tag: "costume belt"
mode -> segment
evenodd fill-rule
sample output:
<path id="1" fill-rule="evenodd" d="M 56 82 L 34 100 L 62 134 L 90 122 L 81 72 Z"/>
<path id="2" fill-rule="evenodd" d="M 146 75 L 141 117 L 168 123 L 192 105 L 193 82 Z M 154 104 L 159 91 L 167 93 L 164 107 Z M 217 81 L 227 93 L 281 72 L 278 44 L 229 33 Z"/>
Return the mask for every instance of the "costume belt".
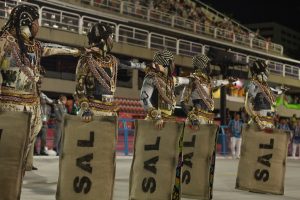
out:
<path id="1" fill-rule="evenodd" d="M 117 104 L 113 102 L 107 102 L 96 100 L 90 100 L 89 103 L 89 108 L 92 110 L 106 112 L 116 112 L 120 109 L 119 108 Z"/>
<path id="2" fill-rule="evenodd" d="M 39 98 L 38 95 L 33 94 L 29 94 L 7 90 L 3 89 L 5 90 L 1 90 L 0 99 L 1 102 L 3 103 L 7 103 L 23 105 L 30 105 L 35 104 L 39 102 Z"/>
<path id="3" fill-rule="evenodd" d="M 258 115 L 257 117 L 258 117 L 260 121 L 264 121 L 265 123 L 269 123 L 273 124 L 274 122 L 274 121 L 273 117 L 263 116 Z"/>
<path id="4" fill-rule="evenodd" d="M 195 112 L 198 117 L 203 118 L 207 120 L 212 121 L 214 120 L 214 113 L 207 112 L 202 110 L 196 110 Z"/>

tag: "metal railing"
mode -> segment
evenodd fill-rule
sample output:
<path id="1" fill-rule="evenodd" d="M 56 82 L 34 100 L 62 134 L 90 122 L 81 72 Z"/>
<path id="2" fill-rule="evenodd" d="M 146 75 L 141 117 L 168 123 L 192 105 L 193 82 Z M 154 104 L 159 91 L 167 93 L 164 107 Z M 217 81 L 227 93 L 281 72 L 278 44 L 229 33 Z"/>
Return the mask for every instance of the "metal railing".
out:
<path id="1" fill-rule="evenodd" d="M 114 31 L 117 31 L 117 24 L 115 23 L 104 20 L 91 17 L 86 16 L 82 16 L 79 20 L 81 25 L 79 28 L 79 34 L 87 34 L 90 29 L 91 29 L 94 24 L 102 22 L 103 23 L 107 24 L 111 26 L 116 30 Z M 114 33 L 117 34 L 116 32 Z"/>
<path id="2" fill-rule="evenodd" d="M 233 43 L 255 49 L 277 54 L 283 55 L 283 46 L 278 44 L 273 43 L 260 39 L 256 38 L 252 38 L 248 35 L 243 35 L 237 34 L 232 31 L 229 31 L 212 26 L 206 26 L 195 21 L 176 16 L 170 14 L 155 10 L 144 7 L 140 5 L 125 1 L 115 0 L 104 0 L 100 1 L 94 0 L 81 0 L 82 4 L 83 3 L 110 10 L 111 11 L 140 18 L 151 22 L 157 23 L 168 26 L 177 28 L 182 30 L 194 32 L 196 34 L 200 33 L 202 35 L 208 36 L 217 39 Z M 78 31 L 76 30 L 81 30 L 81 26 L 77 27 L 76 19 L 78 14 L 66 12 L 67 11 L 59 11 L 63 13 L 58 13 L 54 14 L 53 18 L 45 17 L 43 22 L 45 26 L 53 26 L 51 27 L 74 32 Z M 16 4 L 9 4 L 4 2 L 0 2 L 0 16 L 6 18 L 8 17 L 9 10 Z M 49 9 L 53 12 L 58 11 L 55 9 L 48 8 L 42 7 L 42 15 L 46 15 L 49 13 Z M 15 2 L 18 3 L 24 3 L 29 4 L 26 2 Z M 79 20 L 78 24 L 82 25 Z M 85 32 L 87 30 L 82 30 Z"/>
<path id="3" fill-rule="evenodd" d="M 273 43 L 263 40 L 259 38 L 251 38 L 250 34 L 244 35 L 240 35 L 233 32 L 218 28 L 214 26 L 206 26 L 196 21 L 184 18 L 160 11 L 148 8 L 141 5 L 137 3 L 132 3 L 127 1 L 115 0 L 104 0 L 98 2 L 94 0 L 81 0 L 82 3 L 88 4 L 92 6 L 103 8 L 126 15 L 137 17 L 141 19 L 146 20 L 150 22 L 158 23 L 164 25 L 177 28 L 179 29 L 196 33 L 199 33 L 226 41 L 235 43 L 234 37 L 238 37 L 241 42 L 237 42 L 237 44 L 260 50 L 266 51 L 272 53 L 283 55 L 283 46 L 278 44 Z M 204 4 L 201 5 L 222 19 L 226 18 L 226 16 L 211 8 Z M 231 20 L 233 23 L 233 25 L 247 31 L 248 33 L 252 32 L 252 31 L 236 22 Z"/>
<path id="4" fill-rule="evenodd" d="M 176 53 L 180 55 L 191 56 L 193 56 L 201 52 L 202 54 L 204 50 L 203 47 L 203 45 L 201 44 L 180 39 L 178 43 L 177 51 Z"/>
<path id="5" fill-rule="evenodd" d="M 209 50 L 210 46 L 190 41 L 183 40 L 137 28 L 111 22 L 77 14 L 47 7 L 40 8 L 36 5 L 40 11 L 41 15 L 40 20 L 41 26 L 67 31 L 80 34 L 86 34 L 95 22 L 105 22 L 115 27 L 115 41 L 153 49 L 164 49 L 166 48 L 178 55 L 191 56 L 201 52 L 206 54 Z M 273 73 L 294 78 L 300 79 L 300 74 L 299 67 L 276 62 L 269 60 L 270 69 Z M 228 39 L 230 33 L 225 31 L 221 31 L 217 29 L 210 30 L 209 27 L 195 26 L 196 31 L 203 31 L 216 36 L 214 37 L 221 38 L 228 35 Z M 6 8 L 13 5 L 8 5 L 3 2 L 0 2 L 0 18 L 7 18 L 10 10 Z M 249 62 L 256 60 L 266 60 L 260 58 L 242 54 L 235 52 L 235 54 L 239 59 L 243 59 Z M 230 38 L 236 43 L 248 43 L 252 39 L 243 38 L 238 35 L 231 35 Z M 257 48 L 263 48 L 264 43 L 260 40 L 252 40 L 252 44 Z M 279 48 L 275 45 L 271 45 L 269 50 Z M 25 1 L 20 3 L 26 3 Z"/>
<path id="6" fill-rule="evenodd" d="M 47 7 L 42 7 L 41 10 L 42 17 L 41 18 L 41 22 L 42 26 L 50 27 L 52 28 L 64 30 L 72 32 L 79 33 L 79 30 L 81 18 L 79 14 L 75 14 L 73 13 L 60 10 L 54 9 Z"/>
<path id="7" fill-rule="evenodd" d="M 116 39 L 118 42 L 125 43 L 133 44 L 134 45 L 143 47 L 148 48 L 149 42 L 149 32 L 144 30 L 123 25 L 119 25 L 117 29 L 119 31 L 117 31 L 118 33 Z"/>
<path id="8" fill-rule="evenodd" d="M 155 33 L 150 33 L 149 36 L 150 40 L 148 48 L 161 50 L 166 49 L 167 49 L 175 53 L 177 52 L 177 44 L 178 40 L 175 38 L 159 34 Z"/>

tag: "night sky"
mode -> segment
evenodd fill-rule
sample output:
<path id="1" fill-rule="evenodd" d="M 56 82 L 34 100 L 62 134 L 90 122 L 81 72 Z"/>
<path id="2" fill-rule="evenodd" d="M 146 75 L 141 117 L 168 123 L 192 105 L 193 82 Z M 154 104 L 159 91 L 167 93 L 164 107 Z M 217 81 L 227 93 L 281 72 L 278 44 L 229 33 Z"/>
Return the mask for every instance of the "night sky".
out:
<path id="1" fill-rule="evenodd" d="M 276 22 L 283 25 L 300 32 L 300 0 L 200 0 L 207 4 L 237 21 L 243 24 L 253 23 L 260 22 Z"/>

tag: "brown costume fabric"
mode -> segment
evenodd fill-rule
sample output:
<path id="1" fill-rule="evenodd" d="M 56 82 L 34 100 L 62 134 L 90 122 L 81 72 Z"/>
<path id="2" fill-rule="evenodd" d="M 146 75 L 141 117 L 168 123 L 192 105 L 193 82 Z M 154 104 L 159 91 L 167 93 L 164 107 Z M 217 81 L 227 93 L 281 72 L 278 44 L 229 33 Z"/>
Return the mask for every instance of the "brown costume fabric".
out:
<path id="1" fill-rule="evenodd" d="M 205 125 L 199 125 L 199 130 L 193 130 L 187 125 L 184 130 L 183 151 L 182 183 L 182 197 L 203 200 L 208 200 L 212 198 L 212 190 L 214 174 L 215 159 L 216 141 L 218 130 L 218 125 L 209 124 Z"/>
<path id="2" fill-rule="evenodd" d="M 180 123 L 168 121 L 164 124 L 164 128 L 161 130 L 154 128 L 154 120 L 137 120 L 136 125 L 136 129 L 134 153 L 131 169 L 129 191 L 130 189 L 129 200 L 167 200 L 172 198 L 172 193 L 175 182 L 175 174 L 178 161 L 178 157 L 180 150 L 178 144 L 184 128 L 184 123 Z"/>
<path id="3" fill-rule="evenodd" d="M 62 152 L 60 157 L 59 174 L 59 178 L 56 197 L 57 200 L 80 200 L 84 199 L 95 200 L 112 200 L 113 195 L 115 172 L 115 150 L 117 135 L 117 116 L 112 116 L 100 117 L 98 116 L 94 117 L 94 120 L 88 123 L 82 122 L 81 117 L 66 115 L 63 135 L 62 140 Z"/>
<path id="4" fill-rule="evenodd" d="M 289 137 L 289 133 L 287 133 L 277 129 L 274 129 L 273 132 L 269 133 L 259 130 L 256 124 L 252 123 L 251 125 L 243 125 L 242 138 L 241 156 L 238 169 L 238 173 L 236 183 L 236 188 L 238 189 L 256 192 L 278 194 L 284 194 L 284 187 L 285 169 L 288 146 Z"/>
<path id="5" fill-rule="evenodd" d="M 23 172 L 22 168 L 23 166 L 23 162 L 30 132 L 30 122 L 31 116 L 29 113 L 21 112 L 2 112 L 1 110 L 0 115 L 0 200 L 19 200 L 20 198 L 22 182 Z"/>
<path id="6" fill-rule="evenodd" d="M 31 143 L 30 150 L 28 153 L 26 163 L 25 170 L 27 171 L 31 171 L 33 166 L 33 162 L 34 150 L 35 138 L 34 141 Z"/>

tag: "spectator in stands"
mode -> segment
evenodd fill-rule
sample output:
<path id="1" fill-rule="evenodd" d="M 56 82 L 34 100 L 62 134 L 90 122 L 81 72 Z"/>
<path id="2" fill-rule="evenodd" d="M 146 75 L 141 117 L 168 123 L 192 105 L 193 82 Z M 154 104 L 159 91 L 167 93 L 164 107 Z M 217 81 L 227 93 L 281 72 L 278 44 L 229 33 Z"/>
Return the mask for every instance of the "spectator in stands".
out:
<path id="1" fill-rule="evenodd" d="M 277 128 L 282 130 L 290 132 L 290 128 L 286 119 L 282 119 L 281 118 L 280 123 Z"/>
<path id="2" fill-rule="evenodd" d="M 293 104 L 298 104 L 299 102 L 299 97 L 297 96 L 296 95 L 293 101 Z"/>
<path id="3" fill-rule="evenodd" d="M 54 109 L 56 121 L 56 133 L 54 139 L 54 149 L 56 152 L 58 156 L 60 152 L 61 139 L 62 133 L 62 132 L 64 117 L 64 116 L 67 112 L 66 103 L 67 103 L 67 99 L 65 95 L 61 95 L 58 100 L 56 104 L 54 105 Z"/>
<path id="4" fill-rule="evenodd" d="M 240 119 L 240 115 L 236 113 L 233 120 L 230 120 L 229 124 L 228 125 L 229 130 L 231 134 L 231 147 L 232 157 L 238 159 L 240 158 L 241 144 L 241 135 L 243 122 Z"/>
<path id="5" fill-rule="evenodd" d="M 300 120 L 297 120 L 297 122 L 294 128 L 292 139 L 293 146 L 292 155 L 293 158 L 296 158 L 296 154 L 297 148 L 298 147 L 299 154 L 298 155 L 299 160 L 300 158 Z"/>
<path id="6" fill-rule="evenodd" d="M 40 98 L 41 96 L 41 113 L 42 123 L 42 127 L 40 131 L 37 136 L 35 143 L 35 147 L 34 151 L 35 155 L 43 155 L 47 156 L 48 154 L 46 150 L 47 131 L 48 129 L 48 121 L 50 117 L 51 113 L 51 107 L 47 104 L 52 104 L 54 101 L 46 96 L 44 93 L 41 93 Z M 38 153 L 37 149 L 38 141 L 40 138 L 40 152 Z"/>
<path id="7" fill-rule="evenodd" d="M 78 96 L 75 94 L 73 96 L 73 102 L 70 114 L 73 115 L 78 115 L 80 108 Z"/>
<path id="8" fill-rule="evenodd" d="M 274 117 L 274 122 L 276 127 L 278 127 L 280 122 L 280 118 L 279 114 L 276 114 Z"/>
<path id="9" fill-rule="evenodd" d="M 293 114 L 293 115 L 290 120 L 290 127 L 295 127 L 297 122 L 297 119 L 296 114 Z"/>

